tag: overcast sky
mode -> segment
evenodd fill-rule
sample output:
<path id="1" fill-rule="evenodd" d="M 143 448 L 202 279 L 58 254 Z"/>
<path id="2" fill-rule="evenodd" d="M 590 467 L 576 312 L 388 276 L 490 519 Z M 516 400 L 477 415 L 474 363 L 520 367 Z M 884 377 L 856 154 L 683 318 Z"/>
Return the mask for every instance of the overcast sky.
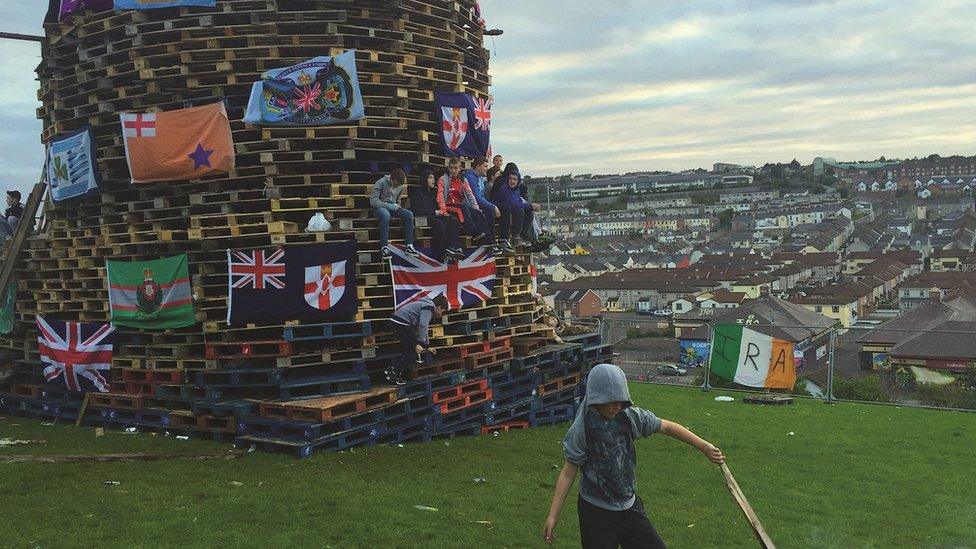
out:
<path id="1" fill-rule="evenodd" d="M 494 147 L 529 174 L 600 173 L 709 167 L 715 162 L 751 164 L 797 159 L 806 164 L 819 154 L 845 160 L 976 153 L 976 0 L 751 1 L 619 0 L 598 3 L 591 0 L 481 0 L 489 25 L 502 28 L 506 34 L 486 44 L 493 51 Z M 37 179 L 43 159 L 33 70 L 39 61 L 38 44 L 0 42 L 0 94 L 6 107 L 0 111 L 0 183 L 27 189 Z M 0 30 L 40 34 L 44 2 L 0 2 Z"/>

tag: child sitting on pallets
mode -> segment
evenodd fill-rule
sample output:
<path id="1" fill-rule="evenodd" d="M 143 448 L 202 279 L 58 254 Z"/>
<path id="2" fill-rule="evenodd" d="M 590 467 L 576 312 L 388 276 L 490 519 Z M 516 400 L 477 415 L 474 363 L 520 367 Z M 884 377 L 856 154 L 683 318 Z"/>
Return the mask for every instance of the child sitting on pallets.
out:
<path id="1" fill-rule="evenodd" d="M 385 375 L 387 380 L 398 385 L 404 384 L 411 363 L 423 364 L 421 353 L 425 350 L 436 356 L 436 349 L 430 349 L 429 338 L 429 324 L 432 319 L 441 317 L 449 308 L 447 300 L 443 295 L 439 295 L 432 299 L 424 298 L 400 307 L 393 315 L 390 320 L 391 326 L 400 343 L 398 356 L 390 367 L 386 368 Z"/>
<path id="2" fill-rule="evenodd" d="M 468 182 L 461 175 L 461 161 L 457 158 L 451 158 L 448 163 L 448 172 L 438 180 L 437 195 L 438 209 L 440 213 L 453 215 L 458 218 L 466 234 L 472 237 L 476 243 L 480 241 L 489 244 L 492 255 L 501 255 L 501 250 L 495 246 L 494 212 L 483 212 Z"/>
<path id="3" fill-rule="evenodd" d="M 402 199 L 406 185 L 406 176 L 404 171 L 398 168 L 393 170 L 390 175 L 385 175 L 374 183 L 370 200 L 370 204 L 374 211 L 374 215 L 380 221 L 380 246 L 383 259 L 388 259 L 392 256 L 388 248 L 389 223 L 392 216 L 398 217 L 402 220 L 405 233 L 405 245 L 404 252 L 412 256 L 418 256 L 419 252 L 414 248 L 414 225 L 413 212 L 401 206 Z"/>
<path id="4" fill-rule="evenodd" d="M 553 543 L 555 526 L 567 495 L 578 473 L 582 472 L 579 490 L 578 510 L 582 548 L 637 547 L 666 547 L 647 516 L 642 500 L 636 493 L 636 463 L 635 440 L 660 432 L 695 447 L 714 463 L 721 464 L 726 459 L 719 449 L 679 424 L 658 418 L 652 413 L 632 405 L 625 374 L 618 366 L 600 363 L 592 369 L 587 378 L 585 397 L 573 423 L 563 440 L 565 463 L 557 481 L 554 495 L 544 529 L 546 543 Z"/>
<path id="5" fill-rule="evenodd" d="M 432 171 L 421 172 L 419 185 L 410 191 L 410 207 L 415 216 L 426 216 L 433 235 L 433 248 L 438 255 L 443 254 L 445 260 L 458 259 L 464 257 L 465 253 L 461 250 L 459 242 L 460 226 L 457 218 L 448 214 L 439 211 L 437 200 L 437 179 Z"/>

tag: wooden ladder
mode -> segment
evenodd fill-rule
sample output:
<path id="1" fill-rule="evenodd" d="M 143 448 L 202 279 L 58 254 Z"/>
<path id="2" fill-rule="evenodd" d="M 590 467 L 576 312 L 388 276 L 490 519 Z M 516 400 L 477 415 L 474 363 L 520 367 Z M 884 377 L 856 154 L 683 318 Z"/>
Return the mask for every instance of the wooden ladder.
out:
<path id="1" fill-rule="evenodd" d="M 41 205 L 46 188 L 46 184 L 42 180 L 35 184 L 27 200 L 22 217 L 8 246 L 0 267 L 0 294 L 4 293 L 8 287 L 13 276 L 24 244 L 35 226 L 37 213 Z"/>

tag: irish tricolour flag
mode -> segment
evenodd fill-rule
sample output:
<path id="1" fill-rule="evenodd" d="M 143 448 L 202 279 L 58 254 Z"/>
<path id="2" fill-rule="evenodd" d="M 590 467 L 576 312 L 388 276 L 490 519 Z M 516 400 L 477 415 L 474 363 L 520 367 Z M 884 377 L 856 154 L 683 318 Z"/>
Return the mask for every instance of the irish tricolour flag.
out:
<path id="1" fill-rule="evenodd" d="M 754 387 L 792 389 L 796 380 L 796 374 L 793 353 L 793 343 L 766 335 L 740 325 L 720 324 L 715 326 L 710 358 L 710 370 L 717 375 L 743 385 Z"/>

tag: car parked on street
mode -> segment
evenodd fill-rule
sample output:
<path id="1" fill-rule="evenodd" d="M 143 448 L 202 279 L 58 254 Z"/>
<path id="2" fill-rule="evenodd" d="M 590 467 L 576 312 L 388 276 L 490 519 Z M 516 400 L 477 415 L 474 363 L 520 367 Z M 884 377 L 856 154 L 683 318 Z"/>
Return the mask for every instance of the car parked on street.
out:
<path id="1" fill-rule="evenodd" d="M 656 370 L 658 375 L 671 376 L 683 376 L 687 375 L 687 370 L 674 365 L 666 364 L 664 365 L 659 365 Z"/>

